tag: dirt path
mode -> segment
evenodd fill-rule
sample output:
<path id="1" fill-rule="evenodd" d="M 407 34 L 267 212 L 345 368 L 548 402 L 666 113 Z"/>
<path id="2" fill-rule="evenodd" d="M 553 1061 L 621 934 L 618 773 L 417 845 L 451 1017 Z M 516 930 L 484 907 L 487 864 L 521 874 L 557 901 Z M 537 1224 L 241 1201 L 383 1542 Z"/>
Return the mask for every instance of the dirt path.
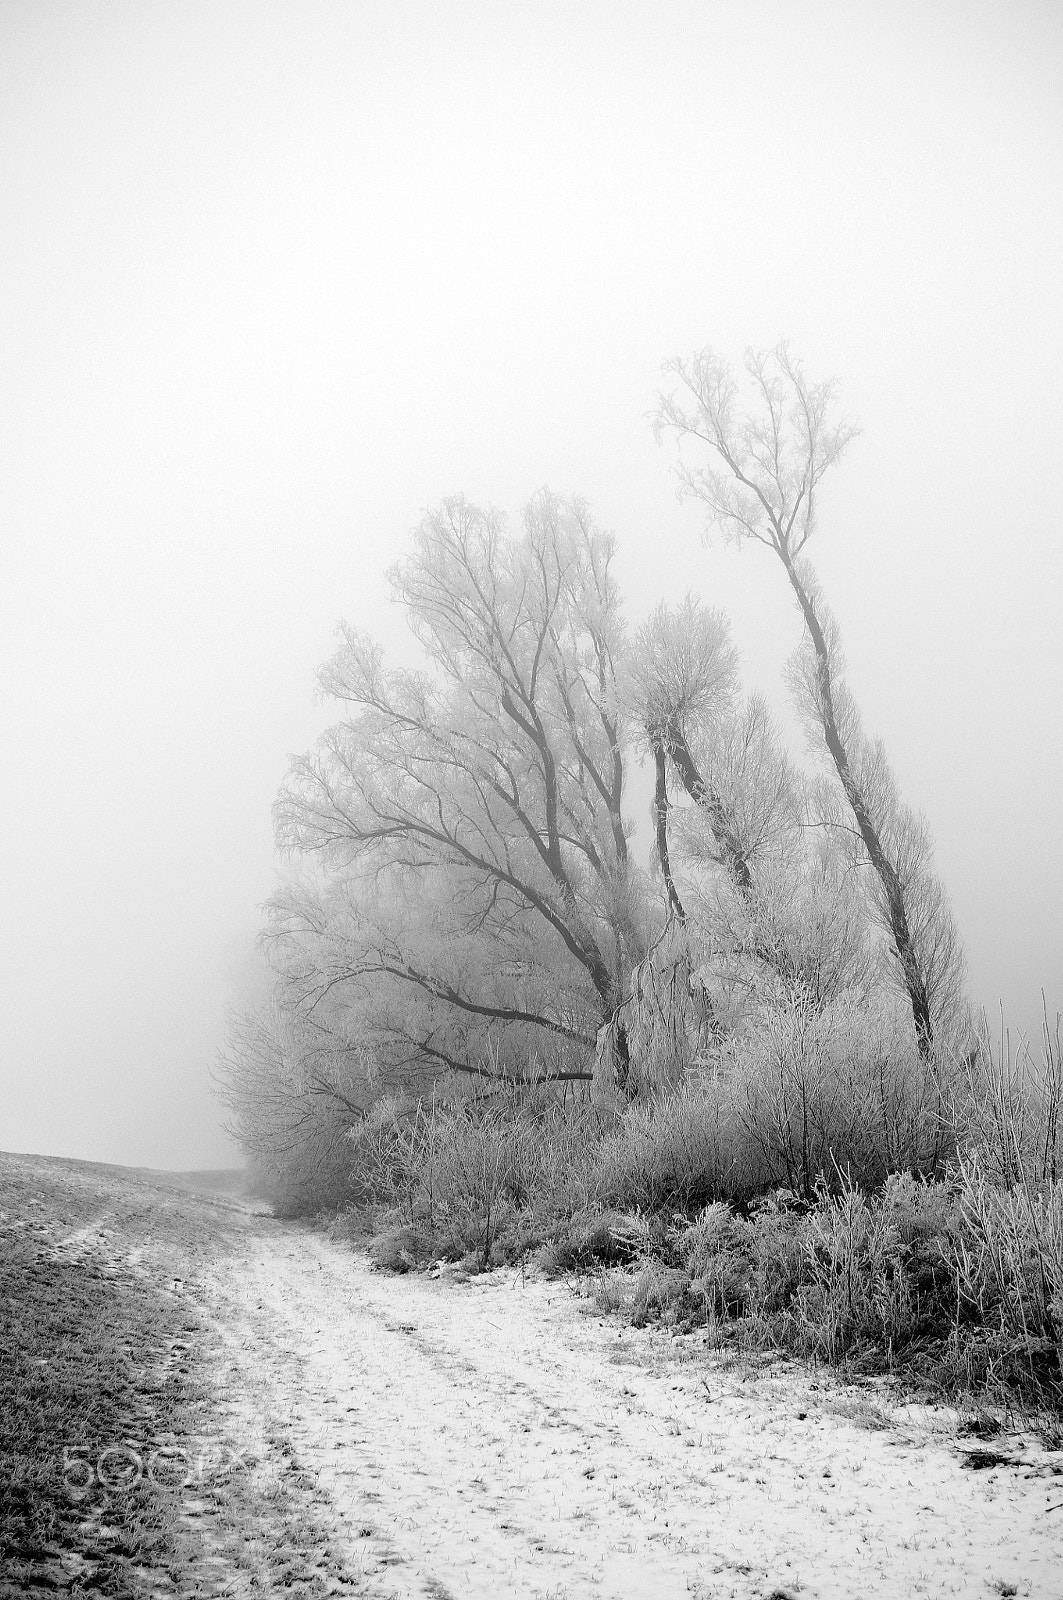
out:
<path id="1" fill-rule="evenodd" d="M 836 1600 L 878 1597 L 1015 1594 L 1060 1600 L 1063 1584 L 1063 1458 L 1009 1441 L 1020 1465 L 972 1471 L 944 1418 L 902 1411 L 885 1430 L 860 1425 L 859 1414 L 873 1409 L 832 1381 L 773 1364 L 755 1372 L 729 1367 L 695 1341 L 624 1329 L 591 1315 L 570 1288 L 502 1273 L 464 1282 L 379 1276 L 346 1247 L 303 1229 L 248 1216 L 240 1245 L 213 1266 L 204 1252 L 194 1292 L 220 1335 L 219 1381 L 230 1436 L 267 1471 L 277 1450 L 298 1461 L 308 1505 L 328 1524 L 363 1592 L 371 1596 L 532 1597 L 762 1597 L 791 1595 Z"/>

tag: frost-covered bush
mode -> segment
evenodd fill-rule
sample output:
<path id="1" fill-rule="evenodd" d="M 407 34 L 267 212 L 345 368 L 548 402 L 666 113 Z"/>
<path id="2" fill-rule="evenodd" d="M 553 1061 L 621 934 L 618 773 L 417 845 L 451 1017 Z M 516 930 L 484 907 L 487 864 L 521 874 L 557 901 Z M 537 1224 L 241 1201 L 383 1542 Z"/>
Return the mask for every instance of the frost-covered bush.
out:
<path id="1" fill-rule="evenodd" d="M 599 1145 L 594 1183 L 598 1203 L 626 1210 L 679 1209 L 690 1212 L 713 1200 L 751 1194 L 763 1183 L 768 1171 L 734 1114 L 729 1085 L 711 1071 L 690 1076 L 673 1093 L 644 1105 L 632 1105 Z"/>
<path id="2" fill-rule="evenodd" d="M 588 1103 L 570 1109 L 551 1102 L 547 1096 L 500 1092 L 484 1102 L 458 1101 L 414 1108 L 398 1106 L 375 1117 L 376 1133 L 368 1128 L 357 1136 L 358 1149 L 378 1176 L 377 1194 L 408 1220 L 431 1229 L 441 1255 L 461 1255 L 478 1248 L 485 1266 L 494 1258 L 509 1259 L 540 1244 L 560 1220 L 566 1221 L 588 1206 L 593 1153 L 601 1136 L 600 1117 Z"/>
<path id="3" fill-rule="evenodd" d="M 820 1007 L 798 997 L 764 1012 L 755 1027 L 732 1042 L 729 1072 L 736 1120 L 773 1182 L 784 1183 L 809 1200 L 821 1180 L 834 1187 L 844 1178 L 863 1187 L 876 1187 L 892 1172 L 909 1169 L 938 1174 L 956 1145 L 951 1095 L 945 1091 L 951 1067 L 926 1058 L 917 1051 L 909 1020 L 895 1003 L 871 1004 L 842 999 Z"/>

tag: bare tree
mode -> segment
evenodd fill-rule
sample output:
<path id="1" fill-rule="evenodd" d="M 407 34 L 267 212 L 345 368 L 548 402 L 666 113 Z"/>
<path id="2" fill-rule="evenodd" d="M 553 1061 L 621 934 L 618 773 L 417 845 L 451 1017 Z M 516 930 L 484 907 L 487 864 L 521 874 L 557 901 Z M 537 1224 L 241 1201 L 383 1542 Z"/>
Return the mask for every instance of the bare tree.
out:
<path id="1" fill-rule="evenodd" d="M 312 754 L 296 761 L 276 806 L 278 840 L 291 853 L 318 858 L 323 870 L 316 885 L 305 879 L 274 898 L 271 935 L 275 957 L 304 1010 L 343 1037 L 360 1039 L 391 1075 L 451 1072 L 492 1076 L 586 1077 L 595 1035 L 650 934 L 646 883 L 630 859 L 622 807 L 625 772 L 615 681 L 623 635 L 609 539 L 594 527 L 582 503 L 564 504 L 543 492 L 527 508 L 521 537 L 509 538 L 500 515 L 453 498 L 423 520 L 412 556 L 391 574 L 392 588 L 428 658 L 427 672 L 389 671 L 377 646 L 345 627 L 340 648 L 320 674 L 323 691 L 349 709 Z"/>
<path id="2" fill-rule="evenodd" d="M 712 829 L 723 864 L 744 892 L 751 886 L 749 865 L 733 814 L 713 783 L 699 769 L 690 745 L 695 734 L 718 733 L 734 709 L 738 695 L 738 660 L 726 617 L 718 611 L 707 611 L 690 595 L 676 612 L 661 604 L 637 635 L 630 665 L 628 695 L 635 722 L 653 757 L 655 773 L 654 822 L 658 861 L 666 887 L 670 910 L 682 923 L 685 915 L 674 881 L 669 860 L 667 766 L 671 764 L 690 799 L 702 809 Z"/>
<path id="3" fill-rule="evenodd" d="M 215 1086 L 230 1115 L 229 1130 L 247 1154 L 254 1176 L 272 1199 L 295 1211 L 339 1204 L 349 1197 L 353 1154 L 346 1134 L 361 1124 L 371 1098 L 365 1060 L 362 1055 L 292 1006 L 283 986 L 277 986 L 272 993 L 230 1016 L 226 1044 L 213 1070 Z"/>
<path id="4" fill-rule="evenodd" d="M 786 755 L 764 700 L 756 694 L 740 700 L 736 656 L 726 619 L 689 599 L 674 614 L 661 607 L 636 637 L 631 666 L 639 726 L 656 754 L 659 795 L 665 755 L 692 805 L 656 808 L 658 855 L 666 847 L 672 882 L 680 881 L 700 964 L 719 1000 L 725 990 L 768 1004 L 772 995 L 823 1005 L 847 988 L 865 988 L 869 972 L 866 928 L 845 855 L 835 840 L 808 823 L 813 790 Z M 734 1005 L 717 1006 L 717 1021 L 723 1029 L 734 1023 Z"/>
<path id="5" fill-rule="evenodd" d="M 808 788 L 782 750 L 766 706 L 758 696 L 740 700 L 737 659 L 726 617 L 689 598 L 675 610 L 659 606 L 636 636 L 624 673 L 623 698 L 636 738 L 654 759 L 655 789 L 652 811 L 657 862 L 667 899 L 667 926 L 631 974 L 625 996 L 599 1035 L 595 1077 L 599 1094 L 638 1098 L 675 1084 L 695 1060 L 717 1052 L 727 1034 L 782 1001 L 824 1005 L 844 990 L 863 987 L 870 967 L 865 915 L 853 890 L 846 861 L 823 832 L 806 827 Z M 667 786 L 670 775 L 679 778 L 679 802 L 673 805 Z"/>
<path id="6" fill-rule="evenodd" d="M 943 892 L 931 872 L 926 832 L 899 800 L 881 747 L 865 741 L 845 682 L 836 626 L 825 605 L 812 568 L 802 554 L 815 528 L 819 484 L 854 436 L 855 428 L 835 416 L 833 383 L 812 385 L 784 344 L 767 353 L 746 352 L 745 370 L 752 392 L 748 407 L 741 409 L 738 383 L 729 365 L 707 348 L 688 361 L 676 360 L 666 368 L 678 381 L 675 389 L 659 398 L 656 426 L 704 449 L 699 465 L 681 464 L 680 477 L 684 490 L 705 502 L 712 518 L 737 542 L 756 542 L 768 548 L 781 563 L 806 627 L 807 666 L 800 675 L 806 709 L 811 713 L 855 825 L 855 837 L 876 881 L 875 908 L 885 929 L 911 1011 L 921 1055 L 932 1055 L 936 1025 L 950 1017 L 962 986 L 962 956 Z"/>

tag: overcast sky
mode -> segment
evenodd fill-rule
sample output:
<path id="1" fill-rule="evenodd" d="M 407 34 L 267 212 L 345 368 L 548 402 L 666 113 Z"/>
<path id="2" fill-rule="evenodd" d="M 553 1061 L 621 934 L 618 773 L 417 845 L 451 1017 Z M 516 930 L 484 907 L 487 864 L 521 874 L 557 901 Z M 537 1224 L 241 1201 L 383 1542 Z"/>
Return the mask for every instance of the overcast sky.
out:
<path id="1" fill-rule="evenodd" d="M 269 809 L 288 762 L 323 726 L 312 684 L 341 617 L 397 640 L 382 578 L 426 506 L 455 491 L 518 511 L 538 486 L 584 495 L 619 543 L 619 572 L 633 620 L 689 588 L 731 611 L 749 682 L 784 707 L 781 668 L 801 636 L 781 573 L 765 552 L 704 545 L 699 507 L 675 499 L 672 446 L 656 446 L 647 418 L 665 359 L 710 344 L 732 356 L 789 337 L 812 377 L 834 375 L 863 432 L 829 482 L 811 555 L 836 614 L 868 732 L 884 737 L 905 797 L 926 813 L 967 946 L 974 999 L 1028 1025 L 1063 1002 L 1063 540 L 1063 8 L 1051 3 L 638 4 L 252 3 L 86 4 L 0 3 L 0 751 L 0 1147 L 179 1168 L 233 1160 L 207 1079 L 276 868 Z"/>

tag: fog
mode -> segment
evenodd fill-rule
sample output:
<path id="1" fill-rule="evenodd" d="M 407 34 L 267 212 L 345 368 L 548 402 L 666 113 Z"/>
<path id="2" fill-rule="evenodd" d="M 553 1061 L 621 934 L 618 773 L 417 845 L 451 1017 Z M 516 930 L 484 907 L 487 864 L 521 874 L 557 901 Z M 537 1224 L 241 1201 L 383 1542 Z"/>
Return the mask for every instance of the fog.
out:
<path id="1" fill-rule="evenodd" d="M 675 497 L 674 447 L 656 444 L 648 419 L 664 359 L 710 344 L 733 357 L 788 337 L 813 377 L 833 375 L 863 431 L 827 483 L 812 555 L 838 622 L 867 730 L 884 738 L 905 798 L 926 813 L 968 952 L 973 999 L 1026 1028 L 1038 1025 L 1041 989 L 1062 1006 L 1063 505 L 1063 13 L 1047 5 L 489 4 L 45 4 L 7 0 L 0 12 L 0 176 L 5 224 L 0 263 L 0 736 L 5 778 L 0 795 L 0 1147 L 172 1168 L 234 1161 L 208 1077 L 232 1005 L 255 967 L 250 945 L 277 872 L 269 810 L 288 763 L 325 725 L 313 682 L 341 616 L 408 650 L 382 578 L 427 506 L 458 490 L 514 514 L 539 486 L 585 497 L 619 542 L 618 570 L 632 620 L 691 588 L 731 613 L 748 681 L 787 715 L 781 672 L 801 633 L 781 572 L 765 552 L 703 543 L 703 508 Z"/>

